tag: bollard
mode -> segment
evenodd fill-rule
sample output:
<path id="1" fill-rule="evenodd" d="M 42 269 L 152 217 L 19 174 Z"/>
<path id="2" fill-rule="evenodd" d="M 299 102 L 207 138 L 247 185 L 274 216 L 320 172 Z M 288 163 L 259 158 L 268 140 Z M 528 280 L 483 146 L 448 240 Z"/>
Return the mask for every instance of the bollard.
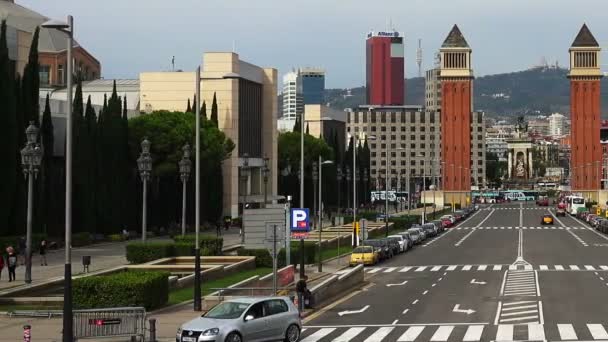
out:
<path id="1" fill-rule="evenodd" d="M 152 342 L 157 342 L 156 337 L 156 319 L 152 318 L 150 320 L 149 318 L 149 323 L 150 337 L 149 341 Z"/>
<path id="2" fill-rule="evenodd" d="M 24 331 L 23 336 L 23 341 L 26 342 L 31 342 L 31 326 L 29 325 L 24 325 L 23 327 Z"/>

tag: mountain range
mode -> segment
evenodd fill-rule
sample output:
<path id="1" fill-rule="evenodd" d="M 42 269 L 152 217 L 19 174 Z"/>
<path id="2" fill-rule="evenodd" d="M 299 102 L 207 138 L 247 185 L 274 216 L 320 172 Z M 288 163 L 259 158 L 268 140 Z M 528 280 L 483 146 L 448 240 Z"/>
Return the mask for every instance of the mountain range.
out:
<path id="1" fill-rule="evenodd" d="M 550 114 L 556 112 L 569 116 L 570 108 L 570 82 L 567 77 L 568 69 L 551 66 L 552 67 L 537 67 L 522 71 L 477 77 L 474 81 L 474 109 L 484 111 L 491 117 L 511 117 L 523 115 L 529 115 Z M 337 109 L 352 108 L 365 103 L 365 86 L 347 89 L 327 89 L 325 94 L 328 105 Z M 414 105 L 424 105 L 425 91 L 425 82 L 423 77 L 406 79 L 406 103 Z M 603 79 L 601 87 L 602 113 L 608 109 L 608 79 Z"/>

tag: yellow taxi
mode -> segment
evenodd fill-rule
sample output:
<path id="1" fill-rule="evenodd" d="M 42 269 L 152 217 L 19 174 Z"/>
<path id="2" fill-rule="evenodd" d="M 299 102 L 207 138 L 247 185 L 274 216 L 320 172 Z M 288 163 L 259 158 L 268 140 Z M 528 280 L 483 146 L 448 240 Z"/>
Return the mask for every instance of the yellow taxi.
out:
<path id="1" fill-rule="evenodd" d="M 370 265 L 374 265 L 378 262 L 379 258 L 379 253 L 374 247 L 370 246 L 359 246 L 354 249 L 351 255 L 350 266 L 354 266 L 359 264 Z"/>
<path id="2" fill-rule="evenodd" d="M 552 215 L 547 214 L 542 216 L 541 224 L 551 224 L 551 226 L 554 222 L 554 219 Z"/>

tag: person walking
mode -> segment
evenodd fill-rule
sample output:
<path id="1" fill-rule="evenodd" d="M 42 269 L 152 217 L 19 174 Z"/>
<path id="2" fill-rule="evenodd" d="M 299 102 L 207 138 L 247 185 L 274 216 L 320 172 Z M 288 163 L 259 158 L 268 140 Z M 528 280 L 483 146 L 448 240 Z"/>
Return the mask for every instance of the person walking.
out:
<path id="1" fill-rule="evenodd" d="M 7 252 L 8 254 L 7 258 L 7 262 L 9 274 L 9 282 L 15 281 L 16 280 L 16 276 L 15 272 L 18 262 L 18 258 L 13 247 L 12 246 L 7 248 Z"/>
<path id="2" fill-rule="evenodd" d="M 48 266 L 47 261 L 46 255 L 47 243 L 45 239 L 41 239 L 43 240 L 40 242 L 39 250 L 41 261 L 41 266 Z"/>

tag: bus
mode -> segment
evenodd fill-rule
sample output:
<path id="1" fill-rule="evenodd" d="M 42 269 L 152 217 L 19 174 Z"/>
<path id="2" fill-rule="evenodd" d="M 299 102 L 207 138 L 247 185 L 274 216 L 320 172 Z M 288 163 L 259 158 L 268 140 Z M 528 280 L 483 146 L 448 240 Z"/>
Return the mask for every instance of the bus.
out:
<path id="1" fill-rule="evenodd" d="M 509 200 L 512 201 L 533 201 L 536 199 L 536 195 L 534 192 L 530 191 L 511 190 L 507 190 L 503 192 L 501 192 L 501 194 L 504 198 Z"/>
<path id="2" fill-rule="evenodd" d="M 571 214 L 572 215 L 576 215 L 578 211 L 579 208 L 585 208 L 585 200 L 582 196 L 574 195 L 569 195 L 565 197 L 566 208 L 567 212 Z"/>

